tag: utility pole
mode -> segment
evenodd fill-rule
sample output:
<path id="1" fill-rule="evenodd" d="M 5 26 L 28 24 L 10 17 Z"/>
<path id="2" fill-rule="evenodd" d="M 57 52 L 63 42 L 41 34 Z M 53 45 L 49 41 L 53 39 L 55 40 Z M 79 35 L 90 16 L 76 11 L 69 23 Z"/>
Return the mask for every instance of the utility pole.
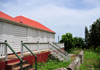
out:
<path id="1" fill-rule="evenodd" d="M 59 42 L 59 34 L 58 36 L 58 44 Z"/>

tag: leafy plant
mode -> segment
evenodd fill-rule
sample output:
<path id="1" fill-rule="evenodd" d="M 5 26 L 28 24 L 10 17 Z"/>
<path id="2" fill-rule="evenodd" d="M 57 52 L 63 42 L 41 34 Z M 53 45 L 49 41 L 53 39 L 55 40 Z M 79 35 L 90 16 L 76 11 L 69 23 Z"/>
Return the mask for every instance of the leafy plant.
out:
<path id="1" fill-rule="evenodd" d="M 63 67 L 66 67 L 72 62 L 70 61 L 65 62 L 61 61 L 63 62 L 59 62 L 56 60 L 47 59 L 49 60 L 45 63 L 41 62 L 43 63 L 38 63 L 37 68 L 39 70 L 51 70 Z"/>
<path id="2" fill-rule="evenodd" d="M 85 41 L 87 47 L 88 45 L 89 33 L 88 29 L 85 25 Z"/>
<path id="3" fill-rule="evenodd" d="M 85 46 L 84 39 L 80 37 L 73 37 L 71 33 L 65 33 L 67 34 L 63 34 L 61 40 L 60 39 L 61 44 L 63 42 L 65 45 L 65 50 L 69 52 L 70 52 L 70 49 L 73 48 L 77 47 L 82 48 L 86 47 Z"/>
<path id="4" fill-rule="evenodd" d="M 100 55 L 96 54 L 98 53 L 87 51 L 88 50 L 84 51 L 84 62 L 80 67 L 82 68 L 79 70 L 88 70 L 86 67 L 86 65 L 92 65 L 94 69 L 95 70 L 100 70 Z"/>
<path id="5" fill-rule="evenodd" d="M 95 49 L 96 52 L 100 54 L 100 46 L 96 46 L 98 47 Z"/>
<path id="6" fill-rule="evenodd" d="M 71 33 L 65 33 L 67 34 L 63 34 L 61 40 L 60 39 L 61 44 L 63 42 L 65 45 L 65 50 L 69 52 L 70 50 L 69 49 L 73 48 L 74 44 L 73 39 L 73 37 Z"/>
<path id="7" fill-rule="evenodd" d="M 94 44 L 94 48 L 95 48 L 100 45 L 99 41 L 100 43 L 100 18 L 96 20 L 90 27 L 89 33 L 88 34 L 88 38 L 86 42 L 88 41 L 88 46 L 93 46 Z"/>

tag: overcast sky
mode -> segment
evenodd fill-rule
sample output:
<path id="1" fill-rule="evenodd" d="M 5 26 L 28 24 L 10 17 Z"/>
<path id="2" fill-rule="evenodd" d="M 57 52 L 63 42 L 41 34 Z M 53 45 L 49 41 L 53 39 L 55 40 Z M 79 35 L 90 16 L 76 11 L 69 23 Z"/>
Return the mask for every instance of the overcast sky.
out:
<path id="1" fill-rule="evenodd" d="M 100 18 L 100 0 L 0 0 L 0 11 L 1 11 L 13 17 L 20 16 L 18 15 L 22 15 L 29 18 L 39 22 L 44 25 L 51 29 L 52 30 L 56 32 L 55 39 L 56 37 L 56 43 L 58 40 L 58 34 L 60 37 L 61 40 L 61 35 L 66 33 L 68 32 L 72 33 L 74 37 L 80 37 L 84 38 L 84 33 L 85 27 L 86 25 L 89 29 L 89 27 L 95 20 L 96 22 L 96 19 Z"/>

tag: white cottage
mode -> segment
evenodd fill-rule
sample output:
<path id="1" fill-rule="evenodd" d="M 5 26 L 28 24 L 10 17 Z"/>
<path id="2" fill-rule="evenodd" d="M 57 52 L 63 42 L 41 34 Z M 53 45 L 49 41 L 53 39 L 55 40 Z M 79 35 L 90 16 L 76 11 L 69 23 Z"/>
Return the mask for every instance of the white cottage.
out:
<path id="1" fill-rule="evenodd" d="M 28 42 L 38 42 L 36 41 L 43 42 L 49 42 L 47 41 L 51 42 L 55 42 L 55 32 L 43 25 L 36 21 L 30 19 L 23 16 L 18 16 L 14 18 L 0 11 L 0 42 L 4 42 L 4 40 L 8 40 L 7 41 L 16 52 L 21 52 L 21 41 Z M 8 54 L 11 53 L 12 53 L 9 48 L 7 52 Z M 0 48 L 0 49 L 4 49 L 2 48 Z"/>

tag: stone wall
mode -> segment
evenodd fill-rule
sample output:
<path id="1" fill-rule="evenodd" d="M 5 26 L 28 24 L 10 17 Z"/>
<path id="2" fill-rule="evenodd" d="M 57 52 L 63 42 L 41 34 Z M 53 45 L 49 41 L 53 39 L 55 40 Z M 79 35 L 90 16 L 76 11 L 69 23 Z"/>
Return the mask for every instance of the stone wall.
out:
<path id="1" fill-rule="evenodd" d="M 84 61 L 84 51 L 82 50 L 79 54 L 79 55 L 75 57 L 75 59 L 71 62 L 67 68 L 67 70 L 75 70 L 75 68 L 80 66 L 80 63 L 81 65 Z"/>

